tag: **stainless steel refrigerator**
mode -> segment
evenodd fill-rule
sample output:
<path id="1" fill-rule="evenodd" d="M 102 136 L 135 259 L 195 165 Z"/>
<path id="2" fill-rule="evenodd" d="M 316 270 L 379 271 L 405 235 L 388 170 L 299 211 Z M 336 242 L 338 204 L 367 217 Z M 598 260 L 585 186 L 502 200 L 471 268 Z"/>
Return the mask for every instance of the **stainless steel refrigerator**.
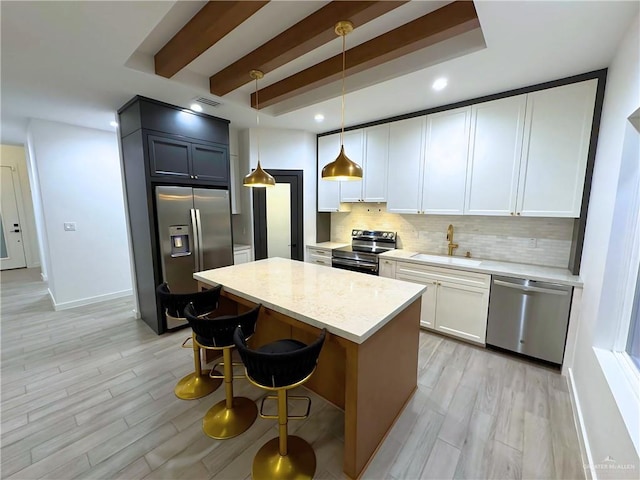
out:
<path id="1" fill-rule="evenodd" d="M 197 283 L 193 278 L 193 273 L 201 271 L 231 265 L 233 264 L 233 252 L 229 192 L 225 190 L 172 186 L 155 186 L 158 236 L 160 250 L 163 281 L 167 282 L 171 291 L 175 293 L 189 293 L 197 291 Z M 170 323 L 166 324 L 167 329 L 178 327 L 183 323 Z"/>

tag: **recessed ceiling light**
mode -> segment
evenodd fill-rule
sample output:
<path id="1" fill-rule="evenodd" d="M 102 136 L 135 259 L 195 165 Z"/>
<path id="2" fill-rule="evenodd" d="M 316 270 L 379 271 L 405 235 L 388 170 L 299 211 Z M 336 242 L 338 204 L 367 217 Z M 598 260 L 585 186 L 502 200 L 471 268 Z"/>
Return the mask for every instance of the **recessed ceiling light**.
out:
<path id="1" fill-rule="evenodd" d="M 320 122 L 324 121 L 325 118 L 323 114 L 316 114 L 314 117 L 314 118 L 316 122 Z"/>
<path id="2" fill-rule="evenodd" d="M 440 90 L 444 89 L 447 85 L 449 81 L 445 78 L 437 78 L 432 85 L 433 90 Z"/>
<path id="3" fill-rule="evenodd" d="M 196 112 L 202 112 L 203 109 L 202 106 L 196 103 L 192 103 L 190 106 L 190 109 Z"/>
<path id="4" fill-rule="evenodd" d="M 116 121 L 112 121 L 111 120 L 110 125 L 115 128 L 116 127 L 118 127 L 118 123 Z"/>

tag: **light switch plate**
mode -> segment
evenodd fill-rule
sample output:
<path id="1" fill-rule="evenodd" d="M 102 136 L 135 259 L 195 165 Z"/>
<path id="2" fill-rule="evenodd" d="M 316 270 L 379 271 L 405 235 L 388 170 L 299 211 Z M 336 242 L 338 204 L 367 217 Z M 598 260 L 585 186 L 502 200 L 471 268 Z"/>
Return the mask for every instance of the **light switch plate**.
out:
<path id="1" fill-rule="evenodd" d="M 74 222 L 65 222 L 64 225 L 64 230 L 67 231 L 76 231 L 76 223 Z"/>
<path id="2" fill-rule="evenodd" d="M 537 246 L 537 239 L 535 238 L 529 238 L 528 243 L 529 248 L 536 248 Z"/>

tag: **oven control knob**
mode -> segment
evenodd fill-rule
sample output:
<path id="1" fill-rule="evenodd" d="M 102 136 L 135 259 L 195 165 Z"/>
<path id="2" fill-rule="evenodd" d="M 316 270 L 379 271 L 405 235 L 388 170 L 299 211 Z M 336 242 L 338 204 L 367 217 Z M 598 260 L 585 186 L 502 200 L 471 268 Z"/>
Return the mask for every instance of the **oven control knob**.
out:
<path id="1" fill-rule="evenodd" d="M 385 238 L 389 235 L 385 232 L 382 234 L 383 238 Z"/>
<path id="2" fill-rule="evenodd" d="M 357 235 L 363 235 L 363 231 L 359 231 L 358 230 Z"/>
<path id="3" fill-rule="evenodd" d="M 358 233 L 358 231 L 357 230 L 353 230 L 352 232 L 352 236 L 356 236 Z"/>
<path id="4" fill-rule="evenodd" d="M 394 238 L 394 233 L 389 233 L 388 236 L 390 239 Z"/>

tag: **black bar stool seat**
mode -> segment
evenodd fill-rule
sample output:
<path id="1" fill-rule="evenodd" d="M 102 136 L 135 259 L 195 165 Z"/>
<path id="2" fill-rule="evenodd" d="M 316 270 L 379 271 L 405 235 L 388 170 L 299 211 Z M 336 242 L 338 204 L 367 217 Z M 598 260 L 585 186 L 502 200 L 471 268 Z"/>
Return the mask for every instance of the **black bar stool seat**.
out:
<path id="1" fill-rule="evenodd" d="M 247 339 L 253 335 L 261 305 L 239 315 L 228 315 L 210 318 L 202 318 L 197 316 L 193 305 L 188 305 L 185 309 L 184 314 L 194 332 L 194 341 L 202 348 L 206 350 L 223 350 L 223 361 L 214 365 L 214 369 L 218 366 L 223 367 L 224 374 L 211 373 L 212 377 L 224 379 L 225 387 L 225 399 L 212 406 L 203 418 L 203 431 L 209 436 L 216 439 L 226 439 L 234 437 L 246 431 L 254 422 L 257 416 L 257 407 L 254 401 L 245 397 L 237 397 L 233 395 L 233 378 L 246 378 L 242 376 L 233 376 L 233 366 L 242 366 L 242 364 L 232 362 L 231 352 L 234 347 L 234 331 L 239 326 L 248 333 Z"/>
<path id="2" fill-rule="evenodd" d="M 248 380 L 260 388 L 270 391 L 275 391 L 278 395 L 267 395 L 261 400 L 260 417 L 270 419 L 277 419 L 279 424 L 279 436 L 265 443 L 255 455 L 252 467 L 252 478 L 256 480 L 295 480 L 312 479 L 316 468 L 316 458 L 312 447 L 300 437 L 288 435 L 288 419 L 306 419 L 310 411 L 311 401 L 310 397 L 288 395 L 289 390 L 305 383 L 311 376 L 315 370 L 320 352 L 326 336 L 326 329 L 323 329 L 317 339 L 309 345 L 294 339 L 284 339 L 269 343 L 254 350 L 248 348 L 242 328 L 237 326 L 234 335 L 234 342 L 244 363 Z M 307 406 L 305 415 L 288 416 L 288 400 L 306 400 Z M 263 413 L 264 402 L 271 399 L 278 400 L 278 415 L 267 415 Z"/>
<path id="3" fill-rule="evenodd" d="M 193 303 L 197 311 L 205 315 L 211 315 L 218 307 L 218 303 L 222 286 L 198 292 L 183 294 L 172 293 L 166 282 L 157 287 L 156 292 L 167 317 L 171 319 L 187 321 L 183 313 L 185 308 L 188 304 Z M 175 395 L 179 398 L 187 400 L 202 398 L 216 390 L 222 383 L 222 379 L 210 376 L 210 370 L 203 370 L 201 364 L 201 351 L 193 333 L 182 344 L 182 348 L 190 348 L 186 345 L 191 339 L 192 343 L 194 362 L 194 371 L 179 380 L 174 389 Z"/>

